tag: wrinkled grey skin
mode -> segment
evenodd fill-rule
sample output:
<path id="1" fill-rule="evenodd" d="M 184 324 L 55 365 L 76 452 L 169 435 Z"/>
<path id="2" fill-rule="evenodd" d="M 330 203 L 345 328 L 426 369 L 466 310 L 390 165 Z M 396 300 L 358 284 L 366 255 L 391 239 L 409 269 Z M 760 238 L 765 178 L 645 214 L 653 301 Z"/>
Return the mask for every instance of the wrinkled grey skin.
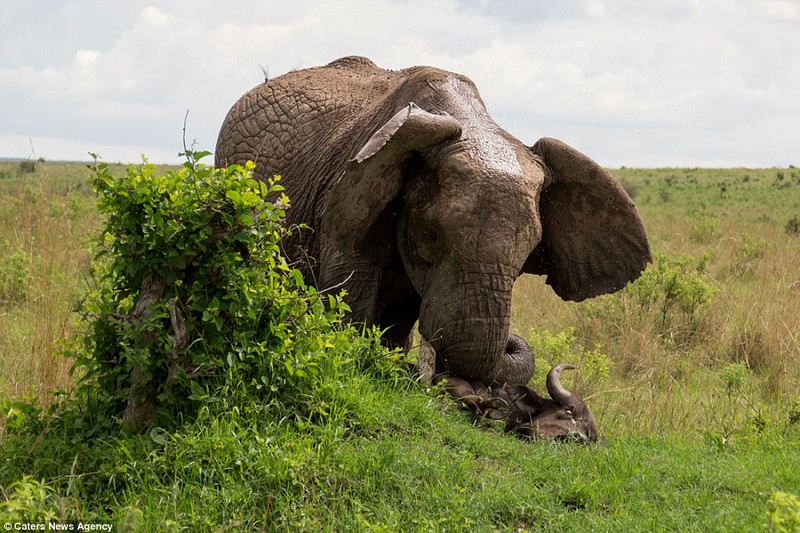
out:
<path id="1" fill-rule="evenodd" d="M 291 72 L 253 88 L 232 107 L 221 128 L 215 153 L 217 167 L 254 160 L 258 178 L 279 174 L 293 206 L 286 212 L 288 224 L 305 223 L 313 229 L 295 234 L 285 245 L 288 258 L 299 263 L 308 282 L 322 289 L 347 290 L 352 320 L 388 329 L 388 342 L 404 346 L 415 321 L 436 352 L 436 368 L 451 375 L 492 384 L 526 384 L 533 372 L 533 358 L 509 342 L 511 289 L 520 273 L 547 275 L 547 281 L 561 298 L 577 301 L 620 289 L 639 275 L 651 257 L 645 233 L 632 201 L 611 175 L 584 155 L 556 140 L 543 138 L 530 148 L 493 123 L 473 83 L 464 76 L 426 66 L 397 71 L 382 70 L 366 58 L 346 57 L 325 66 Z"/>
<path id="2" fill-rule="evenodd" d="M 505 430 L 525 437 L 534 438 L 566 440 L 582 443 L 596 442 L 598 433 L 596 423 L 592 414 L 581 398 L 563 387 L 560 381 L 560 375 L 563 370 L 576 368 L 572 364 L 560 363 L 552 368 L 547 375 L 546 386 L 551 399 L 541 397 L 525 385 L 494 387 L 487 386 L 480 382 L 469 382 L 460 378 L 446 378 L 446 387 L 449 393 L 481 417 L 497 420 L 504 420 L 506 424 Z"/>

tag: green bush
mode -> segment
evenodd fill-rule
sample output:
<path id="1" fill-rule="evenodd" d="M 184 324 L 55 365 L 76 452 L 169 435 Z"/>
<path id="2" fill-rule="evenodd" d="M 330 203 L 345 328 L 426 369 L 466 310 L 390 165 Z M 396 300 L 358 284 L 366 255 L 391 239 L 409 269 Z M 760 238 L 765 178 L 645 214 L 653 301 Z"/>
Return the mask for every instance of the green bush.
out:
<path id="1" fill-rule="evenodd" d="M 741 390 L 748 377 L 749 369 L 745 363 L 732 363 L 720 369 L 720 376 L 723 382 L 726 395 L 731 396 Z"/>
<path id="2" fill-rule="evenodd" d="M 21 249 L 17 249 L 12 252 L 8 253 L 9 245 L 7 241 L 1 249 L 2 253 L 0 256 L 0 306 L 22 301 L 26 298 L 31 278 L 31 271 L 30 258 Z"/>
<path id="3" fill-rule="evenodd" d="M 326 379 L 336 380 L 342 368 L 385 355 L 375 333 L 363 338 L 355 329 L 342 323 L 342 313 L 348 310 L 340 295 L 321 294 L 304 283 L 301 273 L 286 262 L 280 251 L 280 239 L 287 233 L 282 224 L 288 202 L 276 177 L 266 183 L 252 179 L 253 164 L 213 170 L 197 161 L 208 153 L 187 153 L 189 161 L 178 170 L 159 175 L 150 163 L 129 167 L 124 177 L 113 177 L 105 164 L 94 161 L 92 182 L 99 198 L 98 208 L 108 218 L 100 236 L 94 270 L 97 286 L 80 304 L 81 330 L 65 347 L 65 354 L 76 361 L 73 368 L 81 377 L 78 392 L 95 424 L 114 419 L 133 431 L 156 425 L 163 427 L 193 415 L 200 406 L 244 395 L 307 419 L 320 414 L 324 402 L 318 401 Z"/>
<path id="4" fill-rule="evenodd" d="M 30 160 L 24 160 L 19 163 L 18 170 L 18 174 L 22 175 L 35 173 L 36 169 L 36 161 Z"/>
<path id="5" fill-rule="evenodd" d="M 587 303 L 580 311 L 585 328 L 597 323 L 617 335 L 624 334 L 632 330 L 651 329 L 653 336 L 669 345 L 685 345 L 691 343 L 704 326 L 717 289 L 713 281 L 705 272 L 708 258 L 704 257 L 698 260 L 691 257 L 671 257 L 664 253 L 655 253 L 653 263 L 648 266 L 637 280 L 616 294 Z"/>
<path id="6" fill-rule="evenodd" d="M 702 320 L 716 290 L 705 273 L 707 258 L 703 258 L 699 261 L 689 257 L 672 258 L 662 253 L 656 253 L 654 261 L 636 282 L 628 286 L 625 291 L 639 306 L 642 310 L 656 309 L 663 329 L 667 332 L 672 314 L 676 312 L 684 317 L 687 323 L 693 327 Z"/>
<path id="7" fill-rule="evenodd" d="M 795 495 L 788 493 L 776 491 L 770 497 L 767 504 L 767 528 L 769 532 L 784 533 L 791 533 L 800 531 L 800 500 Z"/>
<path id="8" fill-rule="evenodd" d="M 578 386 L 584 393 L 589 388 L 604 381 L 610 376 L 611 362 L 608 356 L 600 350 L 599 344 L 590 350 L 583 347 L 578 340 L 574 328 L 569 328 L 556 334 L 545 331 L 540 332 L 535 329 L 531 329 L 528 334 L 527 339 L 534 355 L 536 364 L 536 375 L 534 379 L 538 383 L 543 382 L 547 373 L 552 366 L 559 363 L 572 363 L 577 367 L 580 380 Z M 564 380 L 569 379 L 565 373 Z"/>
<path id="9" fill-rule="evenodd" d="M 785 226 L 785 232 L 790 235 L 800 235 L 800 216 L 795 215 L 790 219 L 788 220 Z"/>

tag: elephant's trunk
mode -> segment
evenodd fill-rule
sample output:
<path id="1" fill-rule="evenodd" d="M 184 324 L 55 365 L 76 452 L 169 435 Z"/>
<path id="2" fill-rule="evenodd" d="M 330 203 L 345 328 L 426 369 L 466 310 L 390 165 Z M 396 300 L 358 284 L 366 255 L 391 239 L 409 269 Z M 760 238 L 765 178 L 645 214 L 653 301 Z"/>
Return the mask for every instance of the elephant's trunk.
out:
<path id="1" fill-rule="evenodd" d="M 532 377 L 534 370 L 534 358 L 530 347 L 524 339 L 518 335 L 509 332 L 507 339 L 505 352 L 498 360 L 496 366 L 495 373 L 491 380 L 494 383 L 514 385 L 521 384 L 526 384 Z"/>
<path id="2" fill-rule="evenodd" d="M 481 271 L 460 275 L 454 285 L 451 278 L 424 298 L 420 311 L 420 332 L 430 343 L 436 354 L 437 371 L 442 371 L 461 378 L 500 385 L 506 384 L 513 385 L 526 384 L 533 374 L 534 364 L 532 352 L 523 339 L 509 332 L 511 291 L 515 277 L 511 272 L 496 271 L 492 273 Z"/>
<path id="3" fill-rule="evenodd" d="M 436 372 L 446 372 L 450 375 L 500 386 L 505 385 L 521 385 L 529 382 L 534 372 L 534 360 L 532 352 L 526 341 L 514 333 L 509 333 L 505 345 L 505 349 L 501 351 L 494 357 L 481 357 L 480 360 L 487 360 L 485 364 L 473 364 L 476 359 L 473 355 L 476 351 L 486 353 L 494 353 L 483 347 L 476 350 L 474 345 L 464 345 L 460 347 L 456 344 L 447 345 L 440 342 L 426 343 L 426 349 L 433 349 L 433 355 L 428 358 L 436 360 L 427 362 L 428 366 L 435 366 Z M 426 367 L 432 377 L 435 368 Z M 438 353 L 435 346 L 440 346 Z"/>

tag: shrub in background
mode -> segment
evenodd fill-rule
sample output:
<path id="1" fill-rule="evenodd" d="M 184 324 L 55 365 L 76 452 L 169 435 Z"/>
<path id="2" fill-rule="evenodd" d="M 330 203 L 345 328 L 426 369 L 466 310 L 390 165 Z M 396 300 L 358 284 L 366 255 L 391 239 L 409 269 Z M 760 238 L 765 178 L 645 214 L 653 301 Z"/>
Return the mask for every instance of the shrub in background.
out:
<path id="1" fill-rule="evenodd" d="M 662 333 L 672 336 L 682 333 L 692 335 L 698 330 L 706 315 L 716 290 L 711 280 L 705 273 L 708 258 L 704 257 L 699 260 L 689 257 L 673 257 L 657 253 L 653 264 L 648 267 L 637 281 L 626 288 L 625 292 L 639 307 L 644 312 L 656 310 Z"/>
<path id="2" fill-rule="evenodd" d="M 27 296 L 29 284 L 31 280 L 31 270 L 30 259 L 23 250 L 17 249 L 9 253 L 10 246 L 8 242 L 5 242 L 0 254 L 0 306 L 7 305 L 24 300 Z"/>
<path id="3" fill-rule="evenodd" d="M 535 370 L 536 374 L 534 379 L 538 383 L 543 382 L 547 373 L 552 366 L 559 363 L 572 363 L 579 369 L 575 375 L 578 379 L 576 388 L 585 394 L 594 386 L 609 378 L 611 367 L 611 362 L 607 355 L 601 351 L 599 344 L 590 350 L 583 347 L 576 337 L 576 332 L 574 328 L 569 328 L 556 334 L 532 328 L 528 333 L 527 339 L 534 355 L 536 364 Z M 566 383 L 569 378 L 565 372 L 563 379 Z"/>
<path id="4" fill-rule="evenodd" d="M 599 324 L 618 335 L 628 335 L 630 331 L 650 330 L 652 335 L 668 345 L 686 346 L 692 343 L 705 324 L 714 296 L 717 292 L 714 282 L 706 273 L 707 256 L 698 260 L 691 257 L 675 257 L 656 252 L 653 261 L 637 280 L 618 293 L 607 297 L 597 299 L 583 306 L 580 313 L 584 328 L 591 329 L 593 324 Z"/>
<path id="5" fill-rule="evenodd" d="M 800 216 L 795 215 L 790 219 L 788 220 L 784 228 L 786 233 L 790 235 L 800 235 Z"/>
<path id="6" fill-rule="evenodd" d="M 36 170 L 36 161 L 30 160 L 24 160 L 19 163 L 18 170 L 18 175 L 33 174 Z"/>

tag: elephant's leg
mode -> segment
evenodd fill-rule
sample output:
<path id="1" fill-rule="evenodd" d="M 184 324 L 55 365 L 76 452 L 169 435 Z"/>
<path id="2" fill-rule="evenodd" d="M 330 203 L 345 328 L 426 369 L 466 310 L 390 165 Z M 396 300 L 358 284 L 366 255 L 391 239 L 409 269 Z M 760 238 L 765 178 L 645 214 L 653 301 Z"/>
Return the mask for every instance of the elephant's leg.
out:
<path id="1" fill-rule="evenodd" d="M 416 372 L 419 380 L 427 386 L 433 385 L 437 374 L 436 369 L 436 355 L 435 351 L 430 344 L 423 338 L 421 338 L 418 357 L 416 365 Z"/>
<path id="2" fill-rule="evenodd" d="M 377 307 L 379 315 L 378 325 L 386 331 L 384 338 L 386 345 L 393 348 L 402 348 L 407 351 L 412 347 L 413 340 L 412 335 L 413 328 L 418 318 L 421 300 L 408 279 L 403 272 L 399 273 L 385 272 L 379 291 Z"/>
<path id="3" fill-rule="evenodd" d="M 378 298 L 382 276 L 381 269 L 364 258 L 356 256 L 345 256 L 335 251 L 323 249 L 321 255 L 319 277 L 317 284 L 319 291 L 334 294 L 338 294 L 345 290 L 345 301 L 350 309 L 346 316 L 347 320 L 355 324 L 361 324 L 369 327 L 378 324 Z"/>
<path id="4" fill-rule="evenodd" d="M 404 314 L 397 316 L 390 314 L 385 314 L 380 322 L 380 327 L 386 330 L 383 337 L 383 341 L 385 345 L 391 348 L 400 348 L 407 352 L 413 345 L 413 337 L 412 332 L 416 319 Z"/>
<path id="5" fill-rule="evenodd" d="M 318 286 L 320 290 L 337 294 L 343 290 L 346 292 L 345 301 L 351 309 L 346 318 L 351 322 L 369 327 L 376 326 L 385 331 L 383 343 L 389 347 L 408 349 L 407 341 L 419 314 L 420 299 L 404 272 L 399 259 L 380 266 L 357 255 L 347 257 L 335 252 L 323 256 Z"/>

